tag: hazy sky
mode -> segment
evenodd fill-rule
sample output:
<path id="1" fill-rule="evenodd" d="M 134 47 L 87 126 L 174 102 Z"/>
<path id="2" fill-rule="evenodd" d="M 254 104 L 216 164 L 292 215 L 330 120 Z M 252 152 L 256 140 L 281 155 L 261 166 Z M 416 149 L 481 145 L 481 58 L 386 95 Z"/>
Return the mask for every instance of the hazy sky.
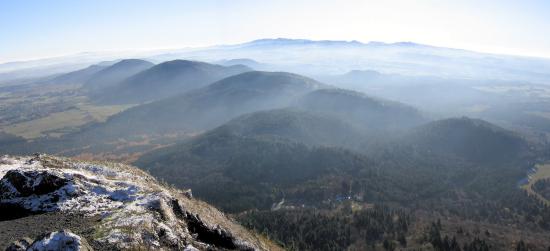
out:
<path id="1" fill-rule="evenodd" d="M 0 0 L 0 62 L 61 55 L 89 51 L 173 48 L 238 43 L 261 38 L 274 38 L 278 37 L 339 40 L 380 41 L 387 42 L 406 41 L 489 52 L 546 57 L 550 57 L 550 1 L 542 0 L 396 0 L 364 1 L 342 0 L 327 1 L 321 0 L 229 0 L 225 1 L 205 0 L 176 1 L 152 0 Z"/>

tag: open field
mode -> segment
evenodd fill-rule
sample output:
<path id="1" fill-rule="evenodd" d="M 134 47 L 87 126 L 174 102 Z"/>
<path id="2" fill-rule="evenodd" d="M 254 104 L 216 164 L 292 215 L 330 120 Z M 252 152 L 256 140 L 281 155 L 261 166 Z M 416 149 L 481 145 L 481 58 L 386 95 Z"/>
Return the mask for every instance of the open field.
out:
<path id="1" fill-rule="evenodd" d="M 5 132 L 29 139 L 45 136 L 59 136 L 68 131 L 87 123 L 104 121 L 108 117 L 121 111 L 129 107 L 129 106 L 120 105 L 114 106 L 96 106 L 85 104 L 79 104 L 65 111 L 53 113 L 40 118 L 10 125 L 3 128 Z"/>
<path id="2" fill-rule="evenodd" d="M 550 164 L 540 164 L 536 165 L 536 170 L 533 174 L 529 174 L 529 179 L 528 183 L 523 186 L 523 190 L 524 188 L 529 194 L 534 196 L 536 197 L 547 205 L 550 206 L 550 201 L 545 198 L 533 190 L 533 186 L 537 181 L 550 178 Z"/>

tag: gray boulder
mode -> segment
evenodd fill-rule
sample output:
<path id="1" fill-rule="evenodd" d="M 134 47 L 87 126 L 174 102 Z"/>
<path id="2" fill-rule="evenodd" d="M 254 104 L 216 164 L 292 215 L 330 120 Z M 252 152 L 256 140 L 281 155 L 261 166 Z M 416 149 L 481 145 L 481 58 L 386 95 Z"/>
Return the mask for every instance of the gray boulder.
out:
<path id="1" fill-rule="evenodd" d="M 73 233 L 68 230 L 62 230 L 45 234 L 36 239 L 28 248 L 27 251 L 47 251 L 54 250 L 77 251 L 91 251 L 93 250 L 85 239 Z"/>
<path id="2" fill-rule="evenodd" d="M 65 178 L 57 176 L 49 172 L 43 171 L 33 171 L 9 170 L 0 181 L 0 190 L 1 198 L 6 199 L 14 196 L 21 197 L 26 197 L 32 195 L 44 195 L 55 191 L 66 185 L 69 182 Z"/>

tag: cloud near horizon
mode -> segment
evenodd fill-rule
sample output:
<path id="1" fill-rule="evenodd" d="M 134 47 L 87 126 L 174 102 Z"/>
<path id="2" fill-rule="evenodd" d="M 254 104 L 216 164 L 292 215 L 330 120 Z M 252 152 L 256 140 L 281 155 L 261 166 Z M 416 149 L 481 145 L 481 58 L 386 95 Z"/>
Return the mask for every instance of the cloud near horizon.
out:
<path id="1" fill-rule="evenodd" d="M 547 14 L 550 10 L 550 1 L 515 1 L 511 0 L 495 1 L 435 1 L 431 0 L 419 1 L 392 0 L 388 1 L 310 1 L 257 1 L 247 0 L 225 1 L 183 1 L 165 0 L 161 1 L 129 0 L 114 1 L 100 0 L 71 1 L 67 0 L 47 1 L 32 0 L 28 1 L 0 1 L 0 38 L 0 62 L 46 57 L 92 51 L 149 50 L 165 48 L 177 48 L 240 43 L 262 38 L 288 37 L 321 40 L 347 40 L 395 42 L 405 41 L 485 52 L 544 57 L 550 57 L 550 40 L 545 31 L 550 30 Z"/>

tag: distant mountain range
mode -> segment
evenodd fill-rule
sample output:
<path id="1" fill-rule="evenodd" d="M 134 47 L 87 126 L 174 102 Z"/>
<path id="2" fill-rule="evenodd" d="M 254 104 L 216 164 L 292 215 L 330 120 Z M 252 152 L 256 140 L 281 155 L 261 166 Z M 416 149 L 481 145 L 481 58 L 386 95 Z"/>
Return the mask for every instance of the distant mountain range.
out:
<path id="1" fill-rule="evenodd" d="M 57 76 L 46 82 L 50 83 L 54 83 L 59 84 L 59 83 L 72 84 L 81 84 L 87 81 L 99 72 L 104 70 L 109 67 L 107 66 L 95 64 L 86 68 Z"/>
<path id="2" fill-rule="evenodd" d="M 124 79 L 101 90 L 94 94 L 94 100 L 104 103 L 141 103 L 161 99 L 205 86 L 213 82 L 232 75 L 252 70 L 244 65 L 223 66 L 199 62 L 184 60 L 175 60 L 159 64 L 144 70 L 135 75 L 131 75 Z"/>
<path id="3" fill-rule="evenodd" d="M 84 83 L 84 87 L 89 90 L 94 91 L 99 91 L 102 89 L 112 87 L 118 84 L 122 81 L 131 76 L 142 71 L 152 67 L 154 64 L 150 62 L 144 60 L 136 59 L 126 59 L 120 61 L 97 72 L 92 76 Z"/>
<path id="4" fill-rule="evenodd" d="M 213 61 L 236 58 L 247 58 L 269 64 L 276 70 L 280 70 L 304 74 L 312 76 L 344 73 L 348 71 L 370 69 L 386 73 L 397 73 L 407 75 L 421 75 L 457 78 L 511 80 L 528 81 L 540 83 L 548 83 L 550 79 L 550 59 L 512 56 L 482 53 L 458 49 L 431 46 L 409 42 L 388 43 L 376 42 L 363 43 L 356 41 L 344 41 L 293 39 L 280 38 L 278 39 L 261 39 L 246 43 L 234 45 L 225 45 L 158 55 L 150 57 L 159 60 L 169 60 L 173 58 L 183 57 L 206 61 Z"/>
<path id="5" fill-rule="evenodd" d="M 323 86 L 324 85 L 311 79 L 294 74 L 251 71 L 235 75 L 218 81 L 199 89 L 129 109 L 108 119 L 105 124 L 100 124 L 97 129 L 115 135 L 122 135 L 130 133 L 138 134 L 163 133 L 182 131 L 193 132 L 213 128 L 239 115 L 264 109 L 270 109 L 288 106 L 297 97 Z M 173 82 L 180 84 L 188 84 L 197 86 L 198 82 Z M 168 93 L 161 90 L 161 86 L 150 86 L 162 93 Z M 226 70 L 225 67 L 218 66 L 214 69 Z M 205 73 L 201 71 L 197 74 L 192 73 L 192 77 Z M 172 90 L 170 85 L 167 90 Z M 212 79 L 211 75 L 206 79 Z M 120 98 L 123 95 L 115 95 Z M 203 85 L 208 83 L 204 80 Z M 173 95 L 178 92 L 172 91 Z M 135 90 L 130 87 L 131 91 Z"/>
<path id="6" fill-rule="evenodd" d="M 271 70 L 287 71 L 310 75 L 340 74 L 353 70 L 371 69 L 386 73 L 396 73 L 408 75 L 423 75 L 458 78 L 510 80 L 523 81 L 546 84 L 550 83 L 550 59 L 501 55 L 432 46 L 408 42 L 387 43 L 377 42 L 362 43 L 357 41 L 344 41 L 295 39 L 280 38 L 276 39 L 262 39 L 235 45 L 226 45 L 159 52 L 140 53 L 139 57 L 154 62 L 160 62 L 184 58 L 209 62 L 245 58 L 268 64 Z M 90 58 L 95 58 L 96 62 L 100 60 L 113 60 L 113 55 L 95 56 L 92 52 L 87 54 L 71 56 L 66 59 L 60 58 L 45 59 L 26 62 L 8 63 L 0 64 L 0 81 L 9 79 L 25 77 L 25 71 L 35 68 L 34 73 L 41 67 L 43 76 L 47 74 L 49 68 L 55 65 L 50 74 L 59 73 L 59 68 L 71 68 L 79 58 L 84 58 L 79 63 L 80 67 L 84 62 L 90 62 Z"/>
<path id="7" fill-rule="evenodd" d="M 427 45 L 410 42 L 405 42 L 387 43 L 374 41 L 366 43 L 361 42 L 356 40 L 349 41 L 337 40 L 316 40 L 300 39 L 278 38 L 274 39 L 260 39 L 238 45 L 235 45 L 241 47 L 282 46 L 307 46 L 311 45 L 318 46 L 348 46 L 352 47 L 355 46 L 359 47 L 368 46 L 396 46 L 419 47 L 434 47 Z"/>

